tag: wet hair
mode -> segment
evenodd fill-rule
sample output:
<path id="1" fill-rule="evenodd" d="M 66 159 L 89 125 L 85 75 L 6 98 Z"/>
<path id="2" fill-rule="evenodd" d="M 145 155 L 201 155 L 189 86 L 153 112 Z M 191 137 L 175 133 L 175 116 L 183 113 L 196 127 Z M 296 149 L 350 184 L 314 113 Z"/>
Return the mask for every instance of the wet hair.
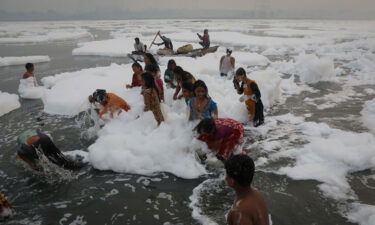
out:
<path id="1" fill-rule="evenodd" d="M 139 38 L 137 37 L 136 36 L 135 41 L 139 41 Z"/>
<path id="2" fill-rule="evenodd" d="M 190 82 L 186 82 L 182 83 L 182 88 L 187 90 L 191 92 L 194 92 L 194 85 Z"/>
<path id="3" fill-rule="evenodd" d="M 104 101 L 107 101 L 108 97 L 107 98 L 107 93 L 105 89 L 97 89 L 92 95 L 94 101 L 100 103 Z"/>
<path id="4" fill-rule="evenodd" d="M 184 74 L 185 71 L 181 68 L 183 67 L 178 66 L 177 65 L 173 71 L 174 75 L 175 74 L 181 75 Z"/>
<path id="5" fill-rule="evenodd" d="M 172 59 L 171 58 L 168 62 L 167 68 L 168 68 L 172 65 L 176 65 L 176 62 Z"/>
<path id="6" fill-rule="evenodd" d="M 141 65 L 137 62 L 134 62 L 132 65 L 132 67 L 136 67 L 142 69 L 143 69 Z"/>
<path id="7" fill-rule="evenodd" d="M 199 134 L 206 133 L 211 133 L 215 131 L 216 130 L 216 126 L 215 122 L 213 118 L 208 118 L 201 120 L 195 129 Z"/>
<path id="8" fill-rule="evenodd" d="M 244 90 L 244 83 L 241 83 L 241 84 L 234 78 L 233 77 L 233 82 L 234 86 L 237 91 L 238 94 L 243 94 Z M 235 74 L 236 76 L 239 75 L 247 77 L 246 75 L 246 71 L 241 67 L 239 68 L 238 68 Z"/>
<path id="9" fill-rule="evenodd" d="M 151 64 L 158 66 L 158 64 L 156 60 L 152 54 L 150 53 L 145 53 L 145 56 L 150 60 Z"/>
<path id="10" fill-rule="evenodd" d="M 26 63 L 25 66 L 26 70 L 29 70 L 33 68 L 34 66 L 34 64 L 32 63 Z"/>
<path id="11" fill-rule="evenodd" d="M 225 162 L 225 166 L 226 172 L 228 177 L 230 177 L 236 181 L 240 186 L 246 187 L 250 187 L 251 184 L 253 179 L 255 168 L 254 162 L 253 161 L 249 156 L 245 155 L 234 155 L 229 159 Z"/>
<path id="12" fill-rule="evenodd" d="M 227 55 L 228 54 L 232 54 L 232 50 L 228 48 L 226 50 Z"/>
<path id="13" fill-rule="evenodd" d="M 157 92 L 157 96 L 159 97 L 159 93 L 155 83 L 155 80 L 153 76 L 148 72 L 146 72 L 142 74 L 142 78 L 144 81 L 144 86 L 146 89 L 150 88 L 155 90 Z"/>
<path id="14" fill-rule="evenodd" d="M 206 98 L 209 98 L 208 93 L 208 89 L 204 81 L 200 80 L 198 80 L 194 83 L 193 87 L 193 91 L 194 97 L 196 97 L 195 90 L 200 87 L 204 88 L 206 92 Z"/>
<path id="15" fill-rule="evenodd" d="M 235 74 L 236 76 L 239 75 L 244 75 L 242 76 L 248 77 L 246 75 L 246 71 L 241 67 L 237 69 Z"/>
<path id="16" fill-rule="evenodd" d="M 150 64 L 145 66 L 145 71 L 152 73 L 157 73 L 158 71 L 158 67 L 157 69 L 156 65 Z"/>

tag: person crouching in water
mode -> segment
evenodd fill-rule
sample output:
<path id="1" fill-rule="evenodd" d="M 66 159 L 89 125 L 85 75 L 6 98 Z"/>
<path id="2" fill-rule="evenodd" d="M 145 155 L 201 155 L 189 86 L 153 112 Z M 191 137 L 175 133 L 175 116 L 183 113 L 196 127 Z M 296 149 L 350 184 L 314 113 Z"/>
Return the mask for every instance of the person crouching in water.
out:
<path id="1" fill-rule="evenodd" d="M 246 75 L 246 71 L 242 68 L 237 69 L 233 82 L 238 94 L 244 94 L 240 99 L 241 102 L 245 102 L 249 115 L 249 120 L 253 122 L 254 127 L 260 126 L 264 123 L 263 104 L 261 100 L 261 94 L 257 84 L 254 80 L 249 79 Z"/>
<path id="2" fill-rule="evenodd" d="M 218 159 L 223 161 L 227 160 L 236 152 L 238 147 L 238 152 L 242 152 L 240 149 L 244 141 L 244 129 L 242 124 L 232 119 L 224 118 L 215 119 L 211 118 L 207 118 L 202 120 L 195 129 L 199 133 L 198 139 L 206 143 L 209 149 L 213 151 Z"/>
<path id="3" fill-rule="evenodd" d="M 82 165 L 75 162 L 69 159 L 58 149 L 50 138 L 50 137 L 43 133 L 39 130 L 27 130 L 20 134 L 17 139 L 17 142 L 19 146 L 19 149 L 17 153 L 19 157 L 24 161 L 33 169 L 37 170 L 41 169 L 40 165 L 38 164 L 39 160 L 39 154 L 43 154 L 49 161 L 57 165 L 66 169 L 76 169 L 82 167 Z"/>
<path id="4" fill-rule="evenodd" d="M 93 94 L 89 96 L 89 102 L 92 103 L 99 103 L 102 107 L 102 109 L 95 109 L 101 119 L 105 114 L 110 113 L 110 118 L 113 118 L 115 114 L 119 115 L 122 111 L 123 110 L 127 112 L 131 109 L 127 102 L 120 97 L 113 93 L 107 93 L 106 90 L 102 89 L 97 89 Z"/>
<path id="5" fill-rule="evenodd" d="M 265 199 L 259 191 L 251 187 L 252 180 L 254 175 L 255 167 L 253 160 L 248 155 L 235 155 L 225 162 L 226 177 L 225 178 L 227 185 L 235 190 L 236 197 L 232 207 L 227 215 L 227 223 L 230 225 L 235 225 L 239 224 L 244 225 L 269 225 L 269 218 L 267 206 Z"/>
<path id="6" fill-rule="evenodd" d="M 159 126 L 164 119 L 160 106 L 160 96 L 158 92 L 158 88 L 156 86 L 154 78 L 150 73 L 144 73 L 142 76 L 143 81 L 145 90 L 143 92 L 144 100 L 144 104 L 145 106 L 144 111 L 152 111 L 153 114 Z"/>

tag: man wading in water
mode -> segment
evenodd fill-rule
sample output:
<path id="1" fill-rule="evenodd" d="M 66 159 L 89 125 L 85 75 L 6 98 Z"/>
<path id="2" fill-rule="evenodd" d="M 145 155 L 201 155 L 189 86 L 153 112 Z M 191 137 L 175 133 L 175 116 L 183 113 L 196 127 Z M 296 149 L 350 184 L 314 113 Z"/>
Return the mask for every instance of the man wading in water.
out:
<path id="1" fill-rule="evenodd" d="M 235 155 L 225 162 L 226 175 L 225 180 L 228 185 L 235 190 L 236 194 L 236 198 L 231 209 L 230 210 L 227 217 L 227 221 L 229 225 L 269 225 L 268 209 L 265 200 L 262 195 L 259 191 L 251 187 L 252 182 L 255 168 L 253 160 L 249 156 L 245 155 Z"/>

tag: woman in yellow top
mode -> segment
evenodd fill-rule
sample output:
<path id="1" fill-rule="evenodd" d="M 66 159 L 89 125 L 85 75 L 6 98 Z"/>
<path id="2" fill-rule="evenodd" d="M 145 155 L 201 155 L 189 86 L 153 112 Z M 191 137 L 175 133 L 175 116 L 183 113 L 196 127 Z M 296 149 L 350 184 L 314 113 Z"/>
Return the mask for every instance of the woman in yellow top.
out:
<path id="1" fill-rule="evenodd" d="M 263 106 L 261 99 L 261 94 L 257 84 L 254 80 L 249 79 L 246 75 L 246 71 L 241 67 L 236 71 L 234 80 L 233 81 L 235 88 L 239 94 L 244 94 L 240 99 L 241 102 L 245 102 L 246 106 L 248 110 L 249 116 L 250 121 L 253 121 L 254 128 L 264 123 Z"/>

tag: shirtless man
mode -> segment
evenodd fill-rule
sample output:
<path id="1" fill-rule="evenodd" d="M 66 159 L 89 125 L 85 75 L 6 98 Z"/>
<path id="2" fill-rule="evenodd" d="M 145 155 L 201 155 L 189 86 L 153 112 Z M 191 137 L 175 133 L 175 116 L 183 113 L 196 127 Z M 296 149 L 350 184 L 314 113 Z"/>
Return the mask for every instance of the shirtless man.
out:
<path id="1" fill-rule="evenodd" d="M 228 185 L 235 190 L 236 194 L 236 198 L 233 205 L 228 214 L 227 219 L 227 223 L 230 225 L 269 225 L 268 209 L 265 200 L 262 195 L 259 191 L 251 187 L 253 177 L 255 168 L 253 160 L 249 156 L 245 155 L 235 155 L 225 162 L 226 176 L 225 180 Z"/>
<path id="2" fill-rule="evenodd" d="M 34 85 L 34 86 L 38 86 L 38 84 L 34 75 L 34 65 L 31 63 L 26 63 L 25 67 L 27 71 L 24 73 L 23 78 L 24 79 L 28 79 L 29 77 L 33 77 Z"/>

